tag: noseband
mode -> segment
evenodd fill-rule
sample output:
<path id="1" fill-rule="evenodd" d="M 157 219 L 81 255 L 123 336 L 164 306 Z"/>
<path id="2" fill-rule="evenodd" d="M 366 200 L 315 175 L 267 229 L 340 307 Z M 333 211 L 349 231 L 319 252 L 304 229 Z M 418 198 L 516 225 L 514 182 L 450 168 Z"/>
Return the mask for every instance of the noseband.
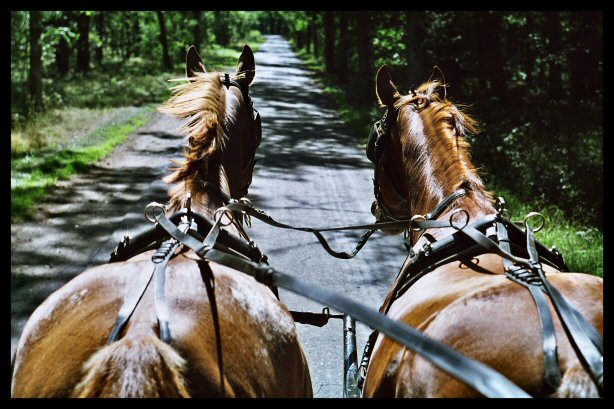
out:
<path id="1" fill-rule="evenodd" d="M 390 211 L 384 204 L 383 200 L 380 193 L 379 178 L 379 170 L 383 157 L 382 153 L 385 145 L 391 137 L 391 126 L 394 120 L 398 117 L 399 107 L 393 109 L 388 108 L 381 120 L 375 122 L 370 133 L 366 151 L 367 157 L 374 165 L 374 176 L 373 181 L 375 201 L 374 204 L 379 210 L 385 218 L 397 220 Z"/>

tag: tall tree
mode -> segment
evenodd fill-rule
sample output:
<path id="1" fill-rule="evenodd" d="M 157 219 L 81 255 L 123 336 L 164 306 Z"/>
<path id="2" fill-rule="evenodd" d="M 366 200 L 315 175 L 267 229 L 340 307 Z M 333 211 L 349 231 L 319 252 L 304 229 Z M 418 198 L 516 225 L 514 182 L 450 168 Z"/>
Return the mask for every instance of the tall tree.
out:
<path id="1" fill-rule="evenodd" d="M 335 38 L 334 15 L 332 11 L 325 11 L 324 18 L 325 44 L 325 68 L 327 73 L 331 74 L 335 74 L 335 55 L 334 50 Z"/>
<path id="2" fill-rule="evenodd" d="M 98 39 L 97 45 L 95 49 L 95 54 L 96 60 L 99 65 L 103 63 L 104 29 L 104 11 L 99 11 L 96 16 L 96 27 Z"/>
<path id="3" fill-rule="evenodd" d="M 57 36 L 57 40 L 55 46 L 55 61 L 56 71 L 59 76 L 63 77 L 67 75 L 69 71 L 70 65 L 71 48 L 68 39 L 71 28 L 75 18 L 74 12 L 68 11 L 64 12 L 56 12 L 50 15 L 46 22 L 48 26 L 54 27 L 61 33 Z"/>
<path id="4" fill-rule="evenodd" d="M 202 11 L 192 11 L 192 15 L 195 22 L 193 33 L 194 38 L 193 39 L 194 44 L 197 50 L 200 50 L 201 45 L 203 41 L 203 32 L 206 33 L 206 25 L 204 19 L 202 15 Z"/>
<path id="5" fill-rule="evenodd" d="M 479 71 L 480 81 L 482 84 L 482 88 L 486 89 L 489 84 L 491 93 L 503 99 L 506 95 L 506 90 L 505 77 L 503 69 L 503 64 L 501 56 L 501 43 L 500 39 L 502 20 L 499 12 L 483 12 L 480 16 L 480 23 L 478 29 L 479 42 L 478 47 Z"/>
<path id="6" fill-rule="evenodd" d="M 40 11 L 30 11 L 29 36 L 30 34 L 30 50 L 29 61 L 30 63 L 28 79 L 28 88 L 30 104 L 31 109 L 38 112 L 43 110 L 43 96 L 42 73 L 42 49 L 40 41 L 42 32 L 42 16 Z"/>
<path id="7" fill-rule="evenodd" d="M 215 34 L 217 42 L 224 47 L 228 46 L 230 42 L 229 21 L 228 11 L 215 11 L 215 25 L 214 23 L 215 30 Z M 271 16 L 271 31 L 274 32 L 274 20 Z"/>
<path id="8" fill-rule="evenodd" d="M 588 11 L 579 11 L 572 14 L 571 25 L 572 33 L 571 40 L 573 45 L 569 48 L 570 70 L 570 88 L 571 94 L 574 99 L 580 100 L 593 99 L 602 84 L 601 76 L 603 72 L 601 66 L 602 62 L 603 34 L 602 12 Z"/>
<path id="9" fill-rule="evenodd" d="M 312 28 L 311 33 L 312 31 L 313 37 L 313 54 L 316 58 L 316 60 L 319 56 L 319 44 L 318 37 L 319 39 L 318 20 L 318 12 L 316 11 L 312 11 L 314 12 L 311 12 L 310 24 Z"/>
<path id="10" fill-rule="evenodd" d="M 418 86 L 427 74 L 425 64 L 425 58 L 422 42 L 424 38 L 424 30 L 421 26 L 421 21 L 424 20 L 424 11 L 405 11 L 405 30 L 406 36 L 405 40 L 407 65 L 407 74 L 410 82 Z"/>
<path id="11" fill-rule="evenodd" d="M 357 89 L 361 104 L 366 106 L 374 104 L 374 75 L 372 67 L 373 63 L 370 33 L 370 16 L 368 12 L 362 11 L 357 11 L 354 15 L 357 31 L 358 65 L 358 74 Z"/>
<path id="12" fill-rule="evenodd" d="M 349 47 L 348 28 L 349 20 L 347 11 L 339 11 L 339 40 L 337 50 L 337 77 L 340 83 L 346 85 L 348 82 L 348 52 Z"/>
<path id="13" fill-rule="evenodd" d="M 167 30 L 165 21 L 165 17 L 162 11 L 156 11 L 158 19 L 160 30 L 160 41 L 162 46 L 163 56 L 163 65 L 164 69 L 168 70 L 172 70 L 172 62 L 170 57 L 167 36 Z"/>
<path id="14" fill-rule="evenodd" d="M 90 57 L 89 42 L 90 20 L 90 12 L 81 11 L 78 15 L 77 20 L 78 30 L 79 36 L 77 42 L 77 68 L 79 72 L 85 73 L 90 70 Z"/>
<path id="15" fill-rule="evenodd" d="M 561 60 L 561 22 L 559 12 L 547 12 L 546 14 L 548 37 L 549 65 L 549 71 L 548 92 L 550 97 L 557 99 L 561 97 L 563 92 L 561 73 L 562 75 Z"/>

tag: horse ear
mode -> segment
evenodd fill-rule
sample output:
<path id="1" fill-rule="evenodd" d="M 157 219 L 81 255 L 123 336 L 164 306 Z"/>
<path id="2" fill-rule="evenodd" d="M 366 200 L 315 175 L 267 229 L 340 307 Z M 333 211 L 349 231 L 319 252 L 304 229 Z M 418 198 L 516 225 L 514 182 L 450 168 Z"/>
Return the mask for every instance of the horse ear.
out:
<path id="1" fill-rule="evenodd" d="M 237 74 L 242 73 L 246 75 L 238 79 L 238 81 L 246 85 L 250 85 L 255 76 L 255 64 L 254 55 L 252 50 L 246 43 L 238 60 L 237 67 Z"/>
<path id="2" fill-rule="evenodd" d="M 193 44 L 188 50 L 186 60 L 186 74 L 187 78 L 194 77 L 196 72 L 201 72 L 206 73 L 206 70 L 204 64 L 201 59 Z"/>
<path id="3" fill-rule="evenodd" d="M 376 93 L 378 97 L 380 104 L 388 107 L 392 107 L 399 96 L 397 89 L 393 82 L 386 64 L 384 64 L 378 71 L 376 77 Z"/>

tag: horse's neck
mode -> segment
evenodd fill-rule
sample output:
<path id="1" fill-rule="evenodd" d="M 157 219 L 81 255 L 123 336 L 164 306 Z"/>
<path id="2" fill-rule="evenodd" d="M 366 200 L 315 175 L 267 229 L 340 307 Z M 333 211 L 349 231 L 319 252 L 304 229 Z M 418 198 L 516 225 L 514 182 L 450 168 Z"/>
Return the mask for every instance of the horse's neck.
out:
<path id="1" fill-rule="evenodd" d="M 462 186 L 466 191 L 466 195 L 454 201 L 442 215 L 437 219 L 447 221 L 455 210 L 462 209 L 467 211 L 469 215 L 469 222 L 477 221 L 483 217 L 496 213 L 489 195 L 478 176 L 474 174 L 469 174 L 467 178 L 461 179 L 456 183 L 447 185 L 455 187 L 438 189 L 434 192 L 424 194 L 423 197 L 416 200 L 410 201 L 412 208 L 410 211 L 412 215 L 423 215 L 433 211 L 438 204 L 446 197 Z M 453 233 L 454 229 L 440 229 L 427 229 L 428 233 L 438 240 Z M 453 217 L 455 221 L 464 222 L 465 214 L 461 212 L 457 215 Z"/>
<path id="2" fill-rule="evenodd" d="M 226 204 L 220 192 L 232 198 L 228 181 L 226 175 L 221 166 L 214 166 L 215 171 L 210 168 L 205 178 L 194 178 L 182 181 L 178 184 L 172 194 L 172 198 L 170 204 L 172 211 L 177 211 L 185 207 L 188 196 L 191 195 L 191 207 L 192 211 L 202 214 L 212 221 L 214 220 L 216 210 L 222 207 Z M 232 224 L 224 228 L 237 236 L 240 234 Z"/>

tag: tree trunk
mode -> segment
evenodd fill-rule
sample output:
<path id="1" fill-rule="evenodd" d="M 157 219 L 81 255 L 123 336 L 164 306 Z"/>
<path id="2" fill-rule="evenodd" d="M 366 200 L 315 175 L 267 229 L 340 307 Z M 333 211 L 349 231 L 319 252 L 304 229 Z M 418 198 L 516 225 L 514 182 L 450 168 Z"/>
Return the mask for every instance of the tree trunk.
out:
<path id="1" fill-rule="evenodd" d="M 80 73 L 85 73 L 89 72 L 90 68 L 89 34 L 90 26 L 90 16 L 85 12 L 80 12 L 77 19 L 79 36 L 77 43 L 77 68 Z"/>
<path id="2" fill-rule="evenodd" d="M 156 11 L 158 18 L 160 29 L 160 41 L 162 46 L 163 56 L 163 66 L 165 70 L 172 70 L 172 62 L 170 57 L 169 52 L 167 37 L 167 33 L 164 15 L 162 11 Z"/>
<path id="3" fill-rule="evenodd" d="M 549 45 L 549 52 L 551 60 L 549 66 L 549 87 L 548 91 L 550 98 L 558 99 L 562 97 L 563 92 L 562 85 L 562 80 L 561 76 L 562 70 L 560 61 L 561 43 L 561 25 L 559 12 L 547 12 L 546 14 Z"/>
<path id="4" fill-rule="evenodd" d="M 42 17 L 40 11 L 30 11 L 29 36 L 30 34 L 30 51 L 29 60 L 30 64 L 28 78 L 28 90 L 31 110 L 38 112 L 43 110 L 42 66 L 42 48 L 40 42 L 42 31 Z"/>
<path id="5" fill-rule="evenodd" d="M 425 57 L 422 45 L 421 45 L 424 38 L 424 30 L 419 23 L 424 19 L 424 11 L 405 11 L 405 29 L 406 35 L 405 42 L 407 51 L 406 56 L 408 67 L 408 76 L 410 83 L 417 87 L 421 84 L 428 74 L 425 67 Z"/>
<path id="6" fill-rule="evenodd" d="M 201 45 L 203 41 L 203 30 L 201 29 L 201 25 L 205 26 L 204 25 L 202 17 L 202 11 L 192 11 L 193 17 L 196 23 L 194 27 L 193 35 L 194 37 L 194 44 L 197 50 L 200 50 Z"/>
<path id="7" fill-rule="evenodd" d="M 313 54 L 318 60 L 319 54 L 319 41 L 317 18 L 317 12 L 312 12 L 312 19 L 313 27 L 312 25 L 313 41 Z"/>
<path id="8" fill-rule="evenodd" d="M 215 11 L 215 32 L 216 38 L 218 43 L 224 47 L 226 47 L 229 45 L 230 39 L 228 23 L 228 11 Z M 271 31 L 273 31 L 274 27 L 273 25 L 274 21 L 273 19 L 271 22 Z"/>
<path id="9" fill-rule="evenodd" d="M 334 34 L 335 29 L 334 24 L 334 19 L 335 17 L 332 11 L 325 11 L 324 18 L 325 42 L 325 69 L 328 74 L 334 74 L 335 72 L 334 45 L 335 41 Z"/>
<path id="10" fill-rule="evenodd" d="M 103 60 L 104 24 L 104 11 L 98 11 L 96 18 L 96 23 L 97 35 L 100 42 L 98 46 L 96 47 L 95 52 L 95 57 L 98 64 L 101 65 Z"/>
<path id="11" fill-rule="evenodd" d="M 125 39 L 124 60 L 128 60 L 132 57 L 133 39 L 133 32 L 131 23 L 133 18 L 133 12 L 126 12 L 125 17 L 126 19 L 125 24 L 122 25 L 123 27 Z"/>
<path id="12" fill-rule="evenodd" d="M 348 50 L 349 46 L 348 31 L 348 27 L 349 21 L 348 16 L 348 12 L 342 10 L 339 14 L 339 42 L 337 52 L 338 59 L 337 62 L 337 74 L 338 79 L 341 84 L 348 84 Z"/>
<path id="13" fill-rule="evenodd" d="M 490 84 L 491 95 L 503 98 L 506 96 L 506 86 L 501 55 L 501 44 L 500 40 L 502 21 L 500 14 L 497 12 L 484 12 L 481 17 L 481 23 L 479 26 L 479 37 L 478 52 L 480 76 L 480 81 L 484 89 Z"/>
<path id="14" fill-rule="evenodd" d="M 57 72 L 59 76 L 63 77 L 67 75 L 69 71 L 70 49 L 67 41 L 64 36 L 61 36 L 58 41 L 56 45 L 55 56 L 55 60 Z"/>
<path id="15" fill-rule="evenodd" d="M 132 48 L 131 46 L 132 53 L 138 56 L 140 48 L 141 40 L 141 34 L 140 15 L 138 11 L 135 11 L 133 17 L 133 22 L 132 39 L 131 44 L 132 42 Z"/>
<path id="16" fill-rule="evenodd" d="M 311 48 L 312 42 L 312 25 L 311 21 L 309 17 L 307 17 L 308 21 L 307 26 L 307 30 L 305 42 L 305 50 L 309 53 L 311 52 L 312 46 Z"/>
<path id="17" fill-rule="evenodd" d="M 526 73 L 526 82 L 529 87 L 534 84 L 534 73 L 533 75 L 534 64 L 536 59 L 535 46 L 532 41 L 530 36 L 534 33 L 535 29 L 534 19 L 531 13 L 532 12 L 528 12 L 526 18 L 527 18 L 526 33 L 523 50 L 522 56 L 524 57 L 523 60 L 524 69 Z"/>
<path id="18" fill-rule="evenodd" d="M 374 97 L 375 79 L 371 68 L 372 64 L 372 60 L 370 32 L 370 17 L 368 13 L 364 11 L 354 12 L 355 16 L 357 31 L 357 43 L 359 59 L 358 65 L 357 90 L 361 105 L 367 106 L 372 105 L 375 101 Z"/>
<path id="19" fill-rule="evenodd" d="M 570 65 L 570 86 L 571 96 L 577 100 L 594 100 L 597 93 L 602 87 L 603 83 L 602 77 L 603 73 L 602 67 L 603 59 L 602 49 L 603 45 L 603 29 L 599 33 L 599 28 L 603 26 L 602 19 L 602 12 L 588 11 L 580 11 L 572 14 L 572 26 L 575 30 L 571 34 L 572 42 L 571 51 L 569 55 Z"/>

